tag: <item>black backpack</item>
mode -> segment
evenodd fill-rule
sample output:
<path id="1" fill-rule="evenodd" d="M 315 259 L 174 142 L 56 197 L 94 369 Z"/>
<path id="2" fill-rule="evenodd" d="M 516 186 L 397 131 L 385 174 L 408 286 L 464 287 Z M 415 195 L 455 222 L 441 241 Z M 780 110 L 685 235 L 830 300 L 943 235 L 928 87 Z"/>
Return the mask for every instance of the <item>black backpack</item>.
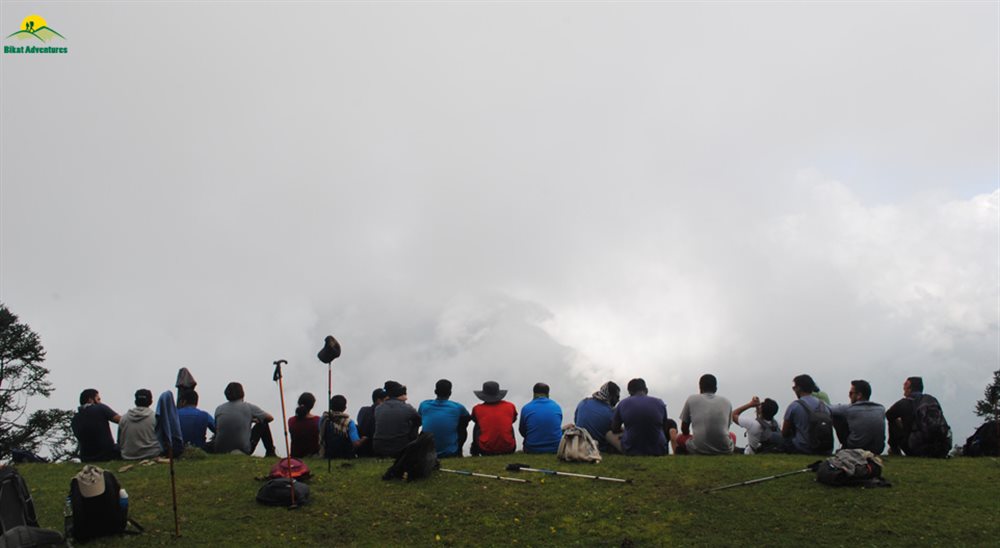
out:
<path id="1" fill-rule="evenodd" d="M 767 453 L 780 452 L 783 444 L 783 439 L 782 434 L 776 420 L 767 420 L 760 417 L 755 418 L 762 428 L 760 439 L 760 443 L 759 447 L 754 449 L 755 453 Z"/>
<path id="2" fill-rule="evenodd" d="M 912 430 L 909 437 L 909 447 L 913 455 L 940 458 L 946 457 L 951 449 L 952 436 L 950 427 L 944 417 L 940 404 L 933 396 L 921 395 L 920 399 L 914 400 L 914 417 Z"/>
<path id="3" fill-rule="evenodd" d="M 296 506 L 301 506 L 308 503 L 310 499 L 310 491 L 309 486 L 302 482 L 294 479 L 286 478 L 275 478 L 267 481 L 258 491 L 256 498 L 257 502 L 270 506 L 281 506 L 290 507 L 292 504 L 292 495 L 291 490 L 294 489 L 294 501 Z"/>
<path id="4" fill-rule="evenodd" d="M 831 415 L 822 402 L 817 405 L 816 409 L 811 409 L 800 399 L 796 401 L 808 412 L 809 436 L 808 434 L 809 449 L 811 454 L 830 454 L 833 448 L 834 429 Z"/>
<path id="5" fill-rule="evenodd" d="M 1000 456 L 1000 421 L 988 421 L 979 427 L 972 436 L 969 437 L 963 449 L 964 456 L 974 457 L 985 456 Z"/>
<path id="6" fill-rule="evenodd" d="M 82 542 L 99 537 L 126 533 L 139 534 L 135 531 L 127 530 L 127 525 L 131 522 L 140 532 L 142 528 L 136 523 L 128 518 L 128 508 L 123 506 L 119 498 L 121 487 L 116 477 L 110 471 L 103 471 L 105 489 L 103 493 L 90 497 L 83 497 L 79 487 L 79 481 L 75 476 L 71 481 L 69 495 L 72 515 L 72 519 L 67 521 L 66 536 Z"/>
<path id="7" fill-rule="evenodd" d="M 383 480 L 402 479 L 409 481 L 429 477 L 439 466 L 433 435 L 428 432 L 421 432 L 416 439 L 405 446 L 402 452 L 391 467 L 383 474 Z"/>
<path id="8" fill-rule="evenodd" d="M 883 464 L 880 458 L 869 451 L 860 449 L 841 449 L 833 456 L 823 461 L 818 461 L 810 466 L 817 474 L 817 482 L 833 486 L 889 487 L 892 485 L 882 477 Z"/>
<path id="9" fill-rule="evenodd" d="M 15 547 L 65 546 L 65 542 L 61 534 L 55 531 L 39 528 L 32 498 L 25 481 L 14 467 L 0 467 L 0 548 Z"/>

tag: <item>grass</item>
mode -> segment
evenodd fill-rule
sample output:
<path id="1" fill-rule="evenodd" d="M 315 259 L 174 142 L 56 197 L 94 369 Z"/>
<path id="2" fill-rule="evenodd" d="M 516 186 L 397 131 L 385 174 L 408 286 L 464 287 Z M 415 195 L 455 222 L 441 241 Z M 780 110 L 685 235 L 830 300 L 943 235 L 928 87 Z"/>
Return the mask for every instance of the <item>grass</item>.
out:
<path id="1" fill-rule="evenodd" d="M 108 466 L 130 494 L 130 515 L 146 528 L 145 534 L 95 541 L 87 546 L 273 546 L 390 545 L 394 546 L 541 545 L 617 546 L 698 545 L 787 545 L 876 546 L 908 545 L 995 546 L 1000 535 L 1000 461 L 991 458 L 938 460 L 886 458 L 885 476 L 894 486 L 880 489 L 832 488 L 816 483 L 811 472 L 709 494 L 701 493 L 706 488 L 800 469 L 816 458 L 785 455 L 637 458 L 610 455 L 599 465 L 559 463 L 553 455 L 514 455 L 445 460 L 444 467 L 531 479 L 529 485 L 439 472 L 429 479 L 411 483 L 381 481 L 381 475 L 391 463 L 385 460 L 361 459 L 346 467 L 336 460 L 330 473 L 323 459 L 306 460 L 313 472 L 310 504 L 295 511 L 258 505 L 254 498 L 260 483 L 253 478 L 265 475 L 275 460 L 226 455 L 177 460 L 176 471 L 181 537 L 174 539 L 168 465 L 163 464 L 117 473 L 120 461 Z M 35 464 L 18 466 L 31 488 L 42 527 L 62 529 L 62 510 L 70 480 L 81 466 L 70 464 Z M 536 467 L 632 479 L 634 483 L 624 484 L 503 470 L 514 461 Z"/>

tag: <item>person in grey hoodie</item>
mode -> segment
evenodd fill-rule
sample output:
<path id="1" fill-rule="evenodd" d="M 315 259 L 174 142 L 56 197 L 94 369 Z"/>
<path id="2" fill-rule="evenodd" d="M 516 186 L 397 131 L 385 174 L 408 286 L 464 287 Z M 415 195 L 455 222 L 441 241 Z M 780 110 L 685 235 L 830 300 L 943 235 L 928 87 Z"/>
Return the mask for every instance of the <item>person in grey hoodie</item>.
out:
<path id="1" fill-rule="evenodd" d="M 154 410 L 150 407 L 152 403 L 152 392 L 147 389 L 140 389 L 135 392 L 135 407 L 129 410 L 121 419 L 119 426 L 118 441 L 123 459 L 132 460 L 138 460 L 158 457 L 162 451 L 155 431 L 156 419 Z"/>

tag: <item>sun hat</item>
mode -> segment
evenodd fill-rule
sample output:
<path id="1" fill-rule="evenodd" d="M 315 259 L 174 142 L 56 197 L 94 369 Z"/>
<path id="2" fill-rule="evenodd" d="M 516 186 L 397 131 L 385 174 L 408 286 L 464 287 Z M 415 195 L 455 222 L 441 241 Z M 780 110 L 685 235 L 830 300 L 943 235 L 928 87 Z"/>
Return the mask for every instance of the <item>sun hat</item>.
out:
<path id="1" fill-rule="evenodd" d="M 480 391 L 474 391 L 474 393 L 478 398 L 487 403 L 493 403 L 501 400 L 507 395 L 507 390 L 503 390 L 499 388 L 499 384 L 495 381 L 488 381 L 483 383 L 483 389 Z"/>

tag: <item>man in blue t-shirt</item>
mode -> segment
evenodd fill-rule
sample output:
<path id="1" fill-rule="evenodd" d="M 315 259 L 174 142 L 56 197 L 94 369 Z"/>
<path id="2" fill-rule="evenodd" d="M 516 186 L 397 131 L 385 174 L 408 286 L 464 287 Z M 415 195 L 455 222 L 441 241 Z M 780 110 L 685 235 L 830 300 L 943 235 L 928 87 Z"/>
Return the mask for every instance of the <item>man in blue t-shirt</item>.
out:
<path id="1" fill-rule="evenodd" d="M 446 379 L 440 379 L 435 386 L 435 393 L 437 399 L 424 401 L 419 405 L 418 412 L 422 420 L 422 431 L 432 433 L 438 457 L 462 457 L 462 448 L 467 438 L 467 428 L 471 418 L 469 411 L 461 404 L 450 400 L 452 389 L 452 383 Z"/>
<path id="2" fill-rule="evenodd" d="M 560 406 L 549 398 L 550 387 L 546 384 L 539 382 L 533 386 L 533 400 L 522 407 L 519 425 L 519 431 L 524 439 L 523 448 L 525 453 L 557 453 L 562 433 L 562 412 Z"/>
<path id="3" fill-rule="evenodd" d="M 603 452 L 611 451 L 618 452 L 606 439 L 607 434 L 611 431 L 611 424 L 615 409 L 620 399 L 620 387 L 615 383 L 609 381 L 603 385 L 591 397 L 583 399 L 578 405 L 575 411 L 574 420 L 575 425 L 588 431 L 592 438 L 598 442 L 599 450 Z"/>
<path id="4" fill-rule="evenodd" d="M 612 444 L 620 444 L 620 452 L 629 456 L 661 456 L 669 453 L 667 442 L 670 436 L 671 430 L 676 430 L 676 423 L 667 417 L 666 405 L 661 399 L 648 396 L 648 389 L 643 378 L 629 380 L 627 387 L 630 396 L 619 402 L 612 419 L 612 435 L 606 438 Z M 614 435 L 623 432 L 624 425 L 624 432 L 620 438 Z"/>
<path id="5" fill-rule="evenodd" d="M 193 389 L 180 389 L 179 394 L 177 413 L 181 426 L 181 431 L 184 443 L 196 446 L 207 450 L 208 443 L 206 439 L 207 431 L 216 432 L 216 424 L 213 416 L 207 412 L 198 408 L 199 394 Z"/>

